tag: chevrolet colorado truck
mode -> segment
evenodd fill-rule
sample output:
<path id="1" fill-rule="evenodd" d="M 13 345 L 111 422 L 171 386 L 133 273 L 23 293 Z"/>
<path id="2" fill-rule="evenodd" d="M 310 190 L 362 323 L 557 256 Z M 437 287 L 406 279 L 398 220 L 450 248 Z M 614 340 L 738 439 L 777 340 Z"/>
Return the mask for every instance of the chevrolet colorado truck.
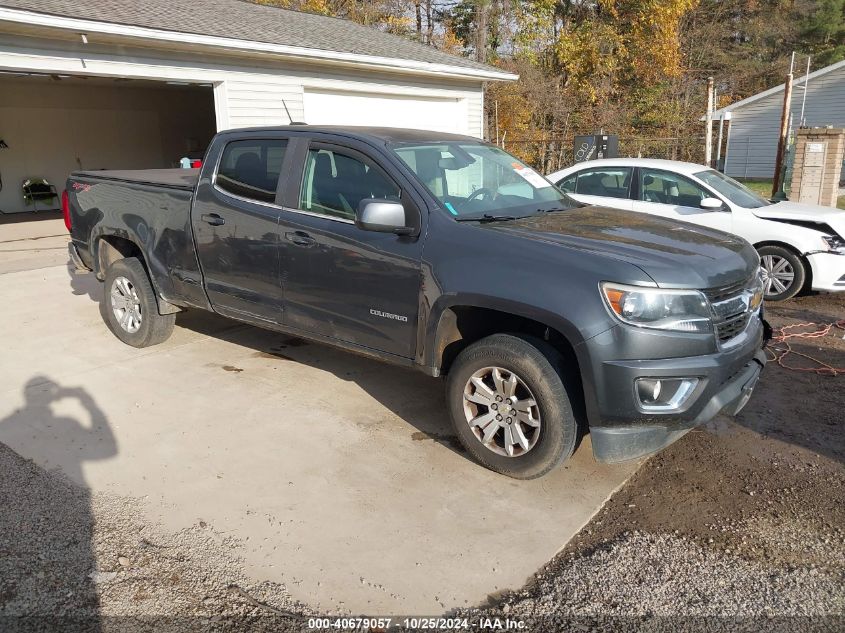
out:
<path id="1" fill-rule="evenodd" d="M 621 461 L 651 454 L 723 411 L 733 415 L 746 404 L 765 364 L 759 256 L 745 240 L 711 228 L 576 203 L 536 172 L 498 147 L 469 137 L 424 131 L 294 125 L 222 132 L 211 143 L 201 169 L 74 172 L 62 198 L 76 266 L 94 271 L 105 286 L 101 310 L 108 328 L 123 342 L 140 348 L 160 343 L 172 333 L 177 312 L 187 309 L 208 310 L 250 324 L 333 345 L 445 378 L 447 404 L 456 434 L 469 453 L 486 468 L 525 480 L 546 474 L 570 456 L 580 435 L 588 431 L 598 461 Z"/>

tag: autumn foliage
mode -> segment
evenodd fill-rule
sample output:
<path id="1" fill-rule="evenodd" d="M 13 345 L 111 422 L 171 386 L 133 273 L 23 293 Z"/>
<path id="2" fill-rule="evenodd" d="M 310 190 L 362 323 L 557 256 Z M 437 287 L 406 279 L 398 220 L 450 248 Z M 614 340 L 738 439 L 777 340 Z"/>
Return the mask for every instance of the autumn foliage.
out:
<path id="1" fill-rule="evenodd" d="M 263 3 L 345 18 L 455 53 L 469 56 L 520 74 L 519 82 L 489 83 L 486 90 L 486 136 L 540 169 L 549 171 L 571 162 L 572 136 L 600 131 L 619 134 L 622 153 L 699 161 L 703 160 L 703 128 L 700 120 L 705 108 L 707 76 L 714 76 L 721 106 L 782 82 L 791 51 L 813 55 L 815 68 L 845 58 L 845 0 L 255 0 Z"/>

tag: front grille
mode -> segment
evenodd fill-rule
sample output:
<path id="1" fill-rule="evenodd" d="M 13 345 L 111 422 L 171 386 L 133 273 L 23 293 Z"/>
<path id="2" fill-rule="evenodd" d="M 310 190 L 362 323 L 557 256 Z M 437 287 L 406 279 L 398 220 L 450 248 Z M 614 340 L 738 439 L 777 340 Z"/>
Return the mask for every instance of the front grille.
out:
<path id="1" fill-rule="evenodd" d="M 727 343 L 744 331 L 750 321 L 751 315 L 749 311 L 749 300 L 748 289 L 753 287 L 754 277 L 744 282 L 704 291 L 710 301 L 714 316 L 714 324 L 718 341 L 722 344 Z"/>
<path id="2" fill-rule="evenodd" d="M 743 313 L 726 320 L 716 325 L 716 332 L 719 342 L 724 344 L 743 332 L 748 323 L 750 317 L 749 313 Z"/>
<path id="3" fill-rule="evenodd" d="M 753 278 L 739 283 L 724 287 L 706 290 L 704 291 L 711 303 L 717 303 L 733 297 L 742 293 L 747 288 L 751 286 Z"/>

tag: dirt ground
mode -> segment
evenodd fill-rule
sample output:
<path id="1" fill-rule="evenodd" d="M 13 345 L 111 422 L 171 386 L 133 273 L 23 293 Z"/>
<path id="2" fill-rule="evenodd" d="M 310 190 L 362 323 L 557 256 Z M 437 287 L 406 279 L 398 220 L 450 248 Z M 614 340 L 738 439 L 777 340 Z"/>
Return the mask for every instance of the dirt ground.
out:
<path id="1" fill-rule="evenodd" d="M 822 337 L 786 339 L 792 352 L 768 364 L 750 404 L 733 420 L 720 417 L 648 460 L 562 552 L 520 591 L 498 598 L 484 612 L 491 616 L 521 618 L 544 630 L 712 630 L 845 631 L 845 405 L 845 371 L 823 375 L 784 367 L 819 368 L 809 357 L 845 370 L 845 329 L 834 326 Z M 845 319 L 845 295 L 811 295 L 768 307 L 767 317 L 777 334 L 820 330 L 819 326 Z M 769 357 L 781 356 L 788 346 L 775 340 L 770 345 Z M 688 567 L 674 563 L 689 553 L 696 559 Z M 588 596 L 579 595 L 584 584 L 602 588 Z M 654 600 L 669 585 L 676 590 Z M 778 329 L 804 323 L 817 325 Z"/>
<path id="2" fill-rule="evenodd" d="M 595 546 L 629 530 L 680 532 L 715 548 L 728 548 L 746 557 L 788 565 L 810 564 L 843 566 L 842 537 L 845 531 L 845 370 L 838 377 L 788 370 L 770 361 L 749 405 L 732 422 L 721 417 L 650 459 L 567 548 L 568 553 Z M 816 296 L 800 298 L 769 309 L 766 316 L 774 328 L 797 323 L 828 323 L 845 318 L 845 296 Z M 845 369 L 845 329 L 833 329 L 825 338 L 789 340 L 793 350 Z M 791 354 L 782 360 L 786 365 L 804 367 L 817 366 L 805 358 Z M 802 533 L 799 541 L 778 536 Z M 774 341 L 770 346 L 782 350 L 783 345 Z M 832 533 L 840 535 L 836 546 Z"/>

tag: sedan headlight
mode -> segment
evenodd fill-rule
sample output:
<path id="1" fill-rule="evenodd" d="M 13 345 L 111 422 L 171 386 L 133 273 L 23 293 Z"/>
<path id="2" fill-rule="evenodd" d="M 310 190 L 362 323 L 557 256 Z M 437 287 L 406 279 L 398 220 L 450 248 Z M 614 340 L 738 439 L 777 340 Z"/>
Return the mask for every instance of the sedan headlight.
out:
<path id="1" fill-rule="evenodd" d="M 633 286 L 604 282 L 601 287 L 604 298 L 611 310 L 618 319 L 630 325 L 664 330 L 694 333 L 707 333 L 712 331 L 711 310 L 706 296 L 698 290 L 680 290 Z"/>
<path id="2" fill-rule="evenodd" d="M 838 236 L 822 236 L 821 238 L 827 250 L 835 252 L 842 254 L 845 254 L 845 240 Z"/>

